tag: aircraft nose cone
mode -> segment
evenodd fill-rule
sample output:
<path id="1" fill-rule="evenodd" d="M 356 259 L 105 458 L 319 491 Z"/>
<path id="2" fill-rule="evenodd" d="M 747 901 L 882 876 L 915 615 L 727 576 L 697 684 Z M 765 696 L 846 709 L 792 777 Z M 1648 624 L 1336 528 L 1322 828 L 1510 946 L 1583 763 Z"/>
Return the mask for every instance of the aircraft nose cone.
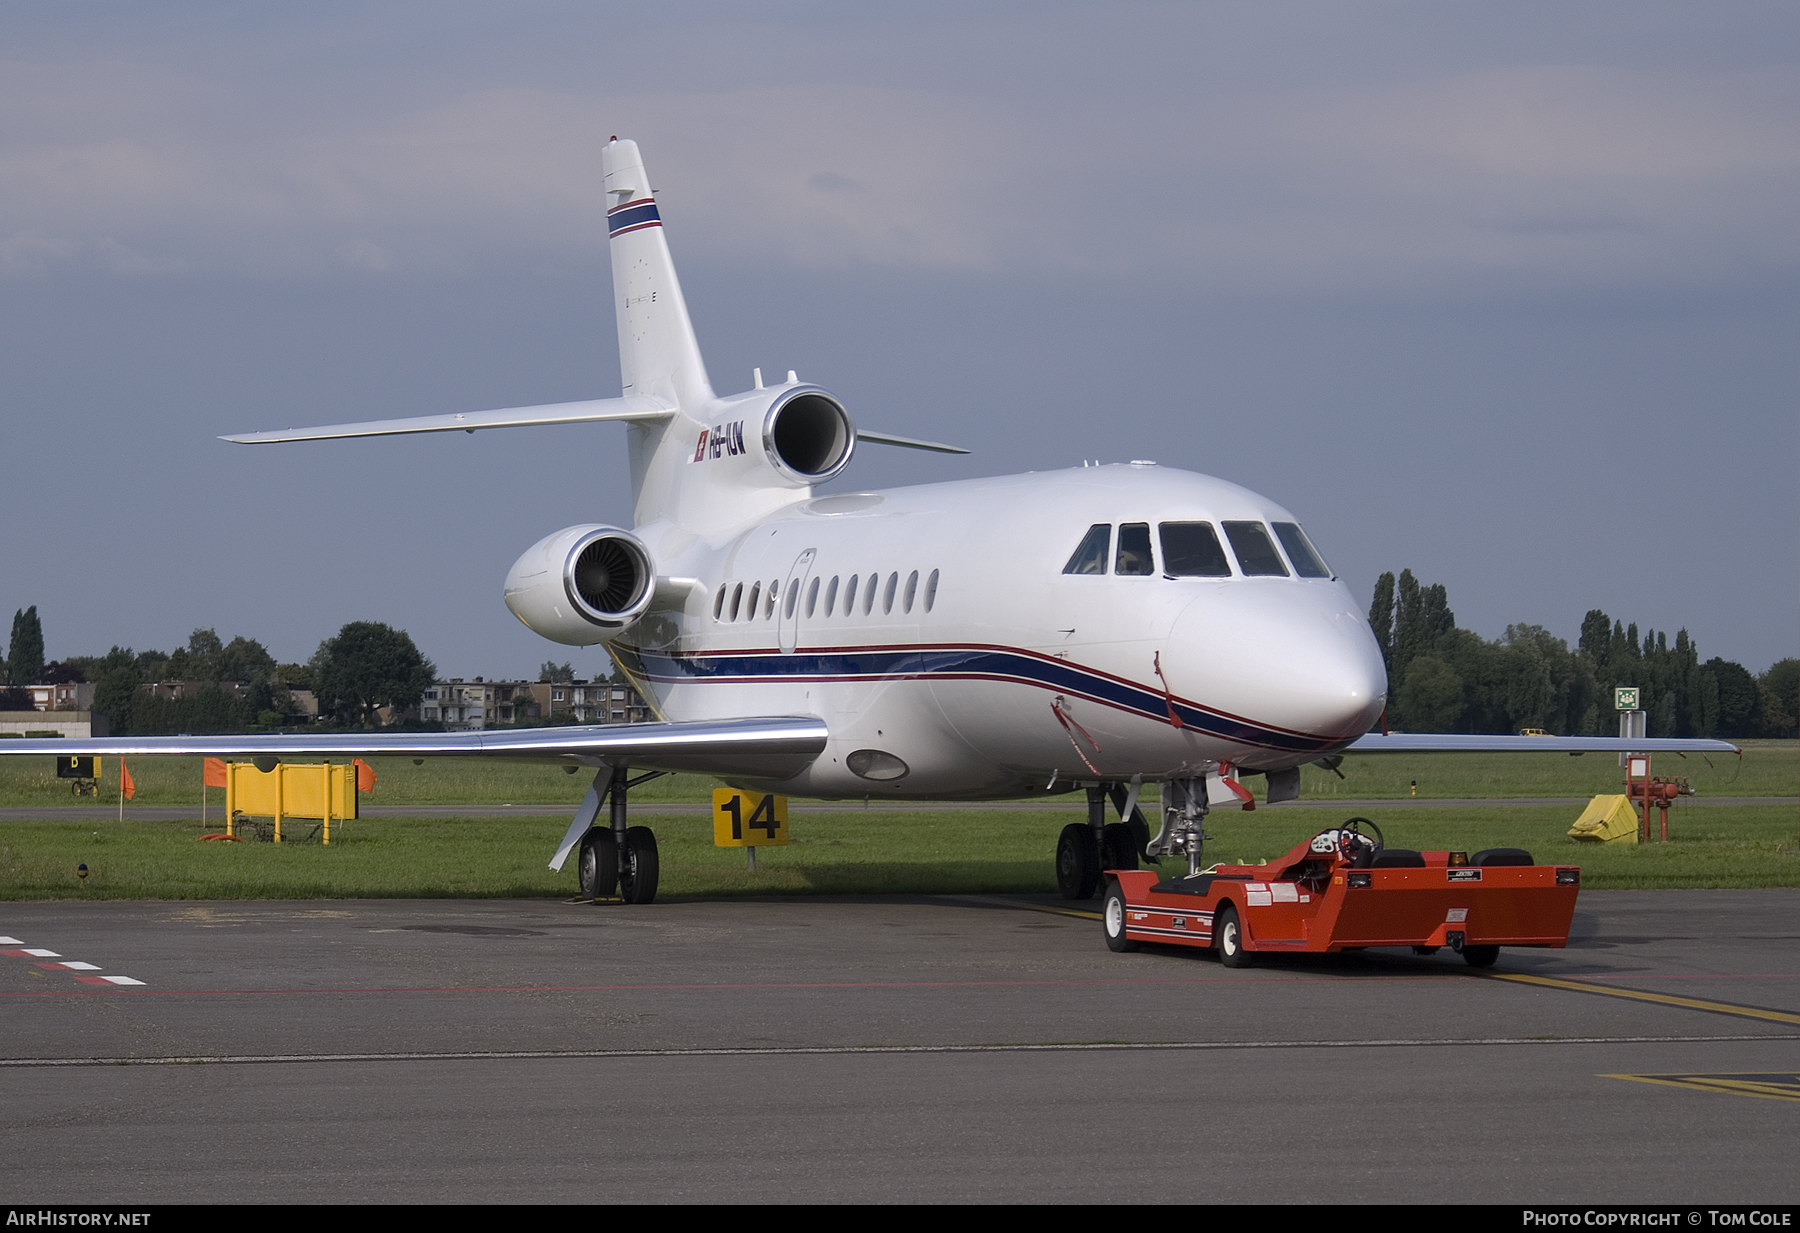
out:
<path id="1" fill-rule="evenodd" d="M 1279 580 L 1243 579 L 1194 600 L 1175 621 L 1163 661 L 1170 688 L 1180 696 L 1258 724 L 1333 740 L 1353 738 L 1367 732 L 1383 711 L 1387 689 L 1385 668 L 1373 635 L 1346 588 Z"/>

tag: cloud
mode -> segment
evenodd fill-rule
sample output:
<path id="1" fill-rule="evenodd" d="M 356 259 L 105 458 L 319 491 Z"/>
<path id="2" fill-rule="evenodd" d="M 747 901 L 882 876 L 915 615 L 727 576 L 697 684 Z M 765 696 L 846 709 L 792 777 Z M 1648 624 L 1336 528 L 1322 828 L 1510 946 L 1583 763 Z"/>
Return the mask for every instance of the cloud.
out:
<path id="1" fill-rule="evenodd" d="M 1383 290 L 1467 281 L 1560 286 L 1760 276 L 1795 265 L 1796 89 L 1775 74 L 1649 72 L 1585 66 L 1509 67 L 1397 84 L 1269 85 L 1210 94 L 1152 109 L 1081 96 L 1025 98 L 830 82 L 747 89 L 615 93 L 497 87 L 377 110 L 240 107 L 225 87 L 152 69 L 98 62 L 0 75 L 0 213 L 14 228 L 0 244 L 0 271 L 35 274 L 65 263 L 285 275 L 354 267 L 379 274 L 497 262 L 597 260 L 603 247 L 598 147 L 614 131 L 641 139 L 679 249 L 736 264 L 1088 271 L 1246 291 Z"/>

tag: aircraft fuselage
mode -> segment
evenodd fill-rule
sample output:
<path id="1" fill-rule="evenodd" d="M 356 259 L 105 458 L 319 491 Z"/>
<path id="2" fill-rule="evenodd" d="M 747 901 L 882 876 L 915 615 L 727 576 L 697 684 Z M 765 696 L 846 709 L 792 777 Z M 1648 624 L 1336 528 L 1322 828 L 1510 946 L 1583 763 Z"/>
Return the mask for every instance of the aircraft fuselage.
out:
<path id="1" fill-rule="evenodd" d="M 1173 576 L 1158 533 L 1164 524 L 1208 523 L 1224 546 L 1225 523 L 1294 524 L 1292 515 L 1264 497 L 1221 479 L 1135 462 L 799 500 L 713 543 L 665 522 L 636 528 L 665 573 L 701 580 L 682 608 L 650 614 L 608 645 L 663 718 L 674 720 L 813 713 L 831 728 L 830 744 L 808 769 L 791 779 L 745 783 L 808 797 L 1012 797 L 1042 793 L 1055 783 L 1203 774 L 1226 762 L 1250 771 L 1291 768 L 1341 749 L 1369 730 L 1385 705 L 1386 675 L 1373 635 L 1347 587 L 1334 576 L 1304 577 L 1290 559 L 1279 575 L 1247 576 L 1254 565 L 1232 552 L 1226 576 Z M 1092 527 L 1110 528 L 1099 572 L 1065 572 Z"/>

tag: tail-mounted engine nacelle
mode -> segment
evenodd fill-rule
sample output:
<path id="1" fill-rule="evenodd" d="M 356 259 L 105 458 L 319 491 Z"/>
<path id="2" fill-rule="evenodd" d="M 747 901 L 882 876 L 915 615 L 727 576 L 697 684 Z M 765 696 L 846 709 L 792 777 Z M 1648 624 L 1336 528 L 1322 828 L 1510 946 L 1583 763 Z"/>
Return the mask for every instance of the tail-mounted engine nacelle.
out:
<path id="1" fill-rule="evenodd" d="M 505 601 L 513 613 L 533 631 L 550 640 L 571 645 L 594 645 L 618 636 L 649 609 L 655 593 L 655 571 L 649 550 L 636 536 L 619 528 L 589 524 L 567 528 L 538 541 L 514 563 L 505 582 Z"/>
<path id="2" fill-rule="evenodd" d="M 852 420 L 838 398 L 816 386 L 798 385 L 777 392 L 763 415 L 761 429 L 763 453 L 781 477 L 797 485 L 820 484 L 836 476 L 848 465 L 856 444 L 856 431 Z"/>
<path id="3" fill-rule="evenodd" d="M 846 468 L 857 445 L 857 429 L 843 403 L 816 385 L 777 385 L 771 389 L 756 389 L 720 401 L 713 412 L 719 420 L 701 433 L 692 461 L 717 466 L 721 463 L 743 476 L 742 465 L 755 472 L 757 459 L 792 489 L 821 484 Z M 728 462 L 744 455 L 740 465 Z"/>

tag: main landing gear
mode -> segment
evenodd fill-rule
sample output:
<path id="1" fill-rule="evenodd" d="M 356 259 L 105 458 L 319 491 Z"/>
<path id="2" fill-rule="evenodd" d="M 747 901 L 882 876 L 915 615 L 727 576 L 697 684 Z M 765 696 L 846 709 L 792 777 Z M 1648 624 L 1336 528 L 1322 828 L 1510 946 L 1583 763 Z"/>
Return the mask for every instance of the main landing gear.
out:
<path id="1" fill-rule="evenodd" d="M 650 827 L 628 825 L 628 790 L 663 774 L 655 771 L 632 778 L 626 768 L 615 768 L 598 773 L 571 827 L 571 835 L 579 834 L 577 869 L 580 899 L 597 901 L 618 893 L 625 903 L 646 904 L 654 901 L 659 877 L 659 859 L 656 839 Z M 604 826 L 593 824 L 602 803 L 610 803 L 610 825 Z M 552 867 L 561 868 L 558 860 Z"/>
<path id="2" fill-rule="evenodd" d="M 1087 788 L 1088 823 L 1066 825 L 1059 836 L 1056 855 L 1056 873 L 1060 895 L 1069 900 L 1091 899 L 1098 891 L 1104 870 L 1136 869 L 1141 856 L 1155 862 L 1145 851 L 1150 839 L 1147 823 L 1135 803 L 1134 794 L 1123 783 L 1105 782 Z M 1109 800 L 1121 820 L 1107 823 Z"/>

